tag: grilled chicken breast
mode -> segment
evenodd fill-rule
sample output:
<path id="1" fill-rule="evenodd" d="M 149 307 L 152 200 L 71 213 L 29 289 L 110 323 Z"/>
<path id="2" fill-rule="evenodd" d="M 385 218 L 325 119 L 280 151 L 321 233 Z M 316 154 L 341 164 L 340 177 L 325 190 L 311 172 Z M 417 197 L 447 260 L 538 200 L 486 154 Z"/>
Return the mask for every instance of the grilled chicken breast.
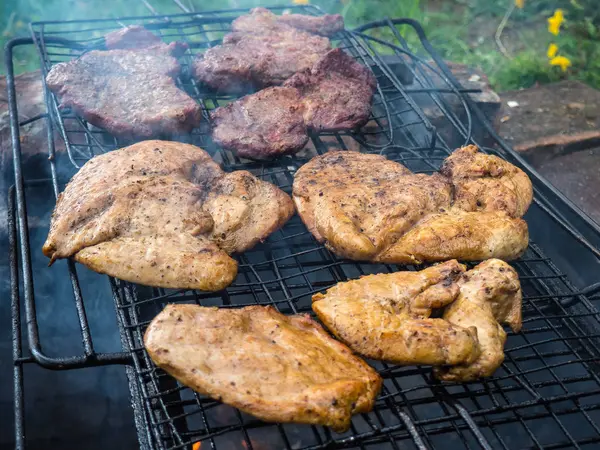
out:
<path id="1" fill-rule="evenodd" d="M 515 333 L 520 331 L 522 323 L 522 294 L 517 272 L 505 262 L 495 259 L 491 259 L 480 264 L 464 274 L 458 282 L 460 292 L 456 300 L 445 308 L 443 319 L 457 327 L 476 327 L 481 353 L 475 360 L 450 367 L 435 368 L 434 373 L 437 378 L 447 381 L 465 382 L 492 375 L 504 360 L 504 346 L 506 339 L 506 333 L 500 324 L 507 323 Z"/>
<path id="2" fill-rule="evenodd" d="M 236 277 L 237 263 L 228 255 L 249 249 L 285 223 L 294 212 L 292 200 L 276 187 L 258 179 L 247 171 L 224 173 L 205 151 L 192 145 L 165 141 L 145 141 L 94 158 L 86 163 L 72 179 L 58 199 L 52 218 L 49 235 L 43 247 L 44 254 L 52 259 L 72 257 L 93 270 L 132 282 L 168 288 L 195 288 L 209 291 L 223 289 Z"/>
<path id="3" fill-rule="evenodd" d="M 202 307 L 193 305 L 168 305 L 152 322 L 145 333 L 144 344 L 153 361 L 178 380 L 196 391 L 207 395 L 266 421 L 279 422 L 291 422 L 326 425 L 340 432 L 348 430 L 352 414 L 371 411 L 382 380 L 365 362 L 354 356 L 348 348 L 333 339 L 315 322 L 305 315 L 285 316 L 271 307 L 251 306 L 239 309 L 223 309 Z"/>
<path id="4" fill-rule="evenodd" d="M 314 158 L 296 173 L 293 188 L 293 197 L 300 216 L 315 237 L 338 255 L 347 259 L 408 264 L 451 259 L 478 260 L 494 257 L 509 260 L 521 256 L 528 244 L 527 224 L 520 217 L 532 200 L 531 182 L 521 170 L 500 159 L 478 153 L 477 147 L 469 146 L 455 151 L 448 159 L 441 173 L 431 175 L 413 174 L 405 167 L 382 156 L 348 151 L 330 152 Z"/>
<path id="5" fill-rule="evenodd" d="M 369 358 L 384 360 L 406 365 L 416 364 L 441 365 L 471 363 L 478 357 L 480 352 L 475 329 L 456 326 L 442 319 L 429 318 L 433 309 L 441 308 L 454 301 L 459 293 L 457 281 L 465 270 L 464 266 L 454 260 L 416 272 L 400 272 L 365 276 L 359 279 L 337 284 L 325 293 L 314 295 L 312 307 L 319 318 L 334 334 L 354 351 Z"/>

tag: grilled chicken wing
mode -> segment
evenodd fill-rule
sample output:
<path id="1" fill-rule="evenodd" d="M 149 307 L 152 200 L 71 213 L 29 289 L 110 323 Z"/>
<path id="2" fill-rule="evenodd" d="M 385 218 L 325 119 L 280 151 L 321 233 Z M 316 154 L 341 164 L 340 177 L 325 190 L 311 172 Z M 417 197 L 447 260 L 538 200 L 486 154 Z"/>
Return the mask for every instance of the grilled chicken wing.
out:
<path id="1" fill-rule="evenodd" d="M 500 323 L 506 323 L 517 333 L 521 328 L 521 314 L 522 295 L 518 276 L 514 269 L 504 262 L 496 259 L 491 259 L 480 264 L 473 269 L 465 273 L 458 282 L 460 289 L 460 293 L 455 301 L 445 308 L 443 319 L 458 327 L 476 327 L 481 350 L 481 354 L 476 360 L 451 367 L 434 368 L 434 373 L 438 379 L 449 381 L 468 381 L 491 376 L 504 360 L 504 346 L 506 339 L 506 334 Z"/>
<path id="2" fill-rule="evenodd" d="M 356 260 L 379 261 L 394 263 L 416 263 L 451 259 L 478 260 L 494 257 L 510 260 L 516 258 L 526 249 L 528 242 L 527 224 L 519 217 L 527 209 L 532 197 L 531 182 L 521 170 L 500 159 L 477 153 L 477 149 L 472 146 L 459 149 L 449 157 L 441 173 L 431 175 L 413 174 L 403 166 L 378 155 L 364 154 L 348 151 L 327 153 L 316 157 L 299 169 L 294 180 L 293 195 L 299 214 L 313 235 L 339 256 Z"/>
<path id="3" fill-rule="evenodd" d="M 237 263 L 228 255 L 249 249 L 285 223 L 294 212 L 292 200 L 276 187 L 260 180 L 244 170 L 226 174 L 202 149 L 182 143 L 162 141 L 145 141 L 140 143 L 96 157 L 85 164 L 69 183 L 59 198 L 52 218 L 50 232 L 43 249 L 44 254 L 53 260 L 71 256 L 93 270 L 126 280 L 148 285 L 171 288 L 195 288 L 205 290 L 219 290 L 230 284 L 237 274 Z"/>
<path id="4" fill-rule="evenodd" d="M 333 333 L 354 351 L 366 357 L 390 361 L 401 364 L 424 364 L 435 365 L 471 363 L 480 355 L 475 328 L 469 329 L 453 325 L 442 319 L 429 319 L 432 309 L 442 308 L 453 301 L 460 291 L 456 281 L 465 270 L 464 266 L 454 260 L 416 272 L 399 272 L 366 276 L 359 279 L 338 284 L 323 294 L 314 294 L 312 307 L 319 318 Z"/>
<path id="5" fill-rule="evenodd" d="M 266 421 L 322 424 L 341 432 L 349 428 L 352 413 L 371 411 L 382 380 L 365 362 L 354 356 L 348 348 L 333 339 L 314 321 L 305 315 L 285 316 L 271 307 L 253 306 L 240 309 L 209 308 L 192 305 L 169 305 L 152 321 L 145 334 L 144 343 L 153 361 L 185 385 Z"/>

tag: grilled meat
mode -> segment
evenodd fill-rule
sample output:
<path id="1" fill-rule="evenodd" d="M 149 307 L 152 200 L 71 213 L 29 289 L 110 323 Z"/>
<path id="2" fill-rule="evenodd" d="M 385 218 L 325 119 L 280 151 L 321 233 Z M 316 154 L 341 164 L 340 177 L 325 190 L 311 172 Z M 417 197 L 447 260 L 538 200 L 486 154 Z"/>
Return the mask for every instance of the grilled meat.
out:
<path id="1" fill-rule="evenodd" d="M 179 74 L 180 66 L 173 55 L 181 50 L 177 45 L 156 44 L 140 49 L 117 49 L 105 51 L 96 50 L 91 51 L 72 61 L 57 64 L 52 67 L 46 78 L 47 86 L 60 98 L 60 108 L 71 108 L 90 123 L 104 129 L 115 136 L 127 138 L 145 138 L 153 136 L 186 133 L 198 125 L 201 117 L 200 107 L 193 99 L 176 86 L 174 78 Z M 110 38 L 107 44 L 119 46 L 118 38 Z"/>
<path id="2" fill-rule="evenodd" d="M 447 381 L 464 382 L 492 375 L 504 360 L 504 346 L 506 339 L 506 334 L 500 323 L 507 323 L 515 333 L 521 330 L 521 313 L 522 295 L 518 275 L 512 267 L 502 261 L 495 259 L 491 259 L 484 262 L 464 274 L 458 282 L 460 292 L 456 300 L 445 308 L 443 319 L 456 326 L 463 327 L 476 327 L 478 339 L 481 347 L 481 355 L 473 361 L 460 364 L 455 366 L 435 368 L 434 373 L 437 378 Z"/>
<path id="3" fill-rule="evenodd" d="M 291 28 L 276 32 L 272 31 L 258 34 L 242 33 L 232 33 L 225 36 L 223 44 L 209 49 L 194 62 L 193 73 L 197 80 L 220 92 L 243 93 L 282 83 L 296 72 L 312 67 L 317 60 L 332 48 L 327 38 L 317 36 Z"/>
<path id="4" fill-rule="evenodd" d="M 331 15 L 313 16 L 298 14 L 290 14 L 276 15 L 265 8 L 259 7 L 251 10 L 249 14 L 241 16 L 236 19 L 232 22 L 232 29 L 237 32 L 254 33 L 263 33 L 266 31 L 280 31 L 290 27 L 311 33 L 326 36 L 330 36 L 344 29 L 344 24 L 343 17 L 338 14 Z"/>
<path id="5" fill-rule="evenodd" d="M 526 174 L 518 168 L 494 155 L 485 155 L 479 152 L 476 146 L 468 146 L 457 150 L 445 160 L 440 172 L 451 179 L 455 189 L 454 198 L 454 205 L 465 211 L 503 211 L 512 217 L 522 217 L 526 212 L 532 200 L 532 185 Z"/>
<path id="6" fill-rule="evenodd" d="M 341 432 L 349 428 L 352 414 L 371 411 L 382 380 L 366 363 L 353 355 L 348 348 L 329 337 L 323 329 L 306 315 L 285 316 L 271 307 L 251 306 L 240 309 L 209 308 L 192 305 L 168 305 L 152 322 L 145 333 L 144 344 L 153 361 L 170 374 L 189 387 L 266 421 L 322 424 Z"/>
<path id="7" fill-rule="evenodd" d="M 519 197 L 523 211 L 531 200 L 531 185 L 529 179 L 518 169 L 507 162 L 492 158 L 494 164 L 503 166 L 504 170 L 484 173 L 476 180 L 478 184 L 487 184 L 492 189 L 503 186 L 495 192 L 498 199 L 494 205 L 474 211 L 461 209 L 463 202 L 454 198 L 453 191 L 459 192 L 473 180 L 454 176 L 413 174 L 403 166 L 381 156 L 345 151 L 332 152 L 316 157 L 300 168 L 294 179 L 293 196 L 300 216 L 314 236 L 339 256 L 351 259 L 395 263 L 416 263 L 451 259 L 478 260 L 494 257 L 509 260 L 517 257 L 526 249 L 528 242 L 527 224 L 520 218 L 510 216 L 515 210 L 504 211 L 500 197 Z M 457 150 L 454 156 L 478 152 L 475 147 Z M 483 190 L 473 200 L 484 204 L 489 193 Z M 454 174 L 460 166 L 460 159 L 454 159 Z M 486 162 L 488 155 L 480 155 L 480 161 Z M 515 192 L 508 190 L 512 184 Z"/>
<path id="8" fill-rule="evenodd" d="M 253 159 L 267 159 L 280 155 L 294 153 L 302 149 L 308 140 L 307 128 L 318 130 L 339 130 L 352 129 L 365 123 L 370 115 L 372 97 L 376 84 L 375 78 L 367 68 L 358 63 L 338 48 L 327 53 L 312 69 L 298 73 L 286 81 L 283 87 L 268 88 L 217 109 L 211 114 L 213 125 L 213 139 L 224 148 L 235 151 L 241 156 Z"/>
<path id="9" fill-rule="evenodd" d="M 194 288 L 213 291 L 225 288 L 236 276 L 237 264 L 228 254 L 247 250 L 283 225 L 293 213 L 293 204 L 288 196 L 273 185 L 259 180 L 245 170 L 226 174 L 202 149 L 182 143 L 162 141 L 146 141 L 93 158 L 85 164 L 69 183 L 59 198 L 52 217 L 50 231 L 42 252 L 52 259 L 71 257 L 95 271 L 136 283 L 169 288 Z"/>
<path id="10" fill-rule="evenodd" d="M 136 25 L 131 25 L 109 33 L 104 36 L 105 45 L 108 50 L 119 49 L 131 49 L 158 48 L 169 53 L 171 55 L 177 57 L 182 55 L 188 48 L 187 44 L 182 42 L 177 41 L 166 44 L 157 36 L 142 26 Z"/>
<path id="11" fill-rule="evenodd" d="M 359 279 L 337 284 L 325 293 L 314 295 L 312 307 L 319 318 L 335 335 L 357 353 L 370 358 L 385 360 L 401 364 L 419 364 L 438 365 L 471 364 L 480 354 L 475 328 L 469 329 L 454 325 L 442 319 L 429 318 L 433 309 L 441 308 L 454 301 L 459 292 L 457 281 L 466 268 L 454 260 L 416 272 L 399 272 L 366 276 Z"/>
<path id="12" fill-rule="evenodd" d="M 311 68 L 295 74 L 285 82 L 284 86 L 297 88 L 301 92 L 304 109 L 304 120 L 307 127 L 320 131 L 325 130 L 329 131 L 348 130 L 362 126 L 367 122 L 371 111 L 371 102 L 377 83 L 375 77 L 369 69 L 356 61 L 339 48 L 330 51 Z"/>
<path id="13" fill-rule="evenodd" d="M 224 148 L 236 151 L 239 156 L 254 159 L 264 159 L 295 152 L 303 148 L 308 138 L 302 115 L 302 106 L 298 92 L 295 88 L 272 87 L 244 97 L 212 112 L 211 116 L 213 124 L 212 138 Z"/>

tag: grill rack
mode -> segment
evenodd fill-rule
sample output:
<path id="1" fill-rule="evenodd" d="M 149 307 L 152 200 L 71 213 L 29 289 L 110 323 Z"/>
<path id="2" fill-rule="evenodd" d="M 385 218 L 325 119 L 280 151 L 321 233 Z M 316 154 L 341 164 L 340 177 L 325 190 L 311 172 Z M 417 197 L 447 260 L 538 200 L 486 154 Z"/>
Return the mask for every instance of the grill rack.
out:
<path id="1" fill-rule="evenodd" d="M 334 435 L 320 427 L 266 424 L 191 392 L 151 365 L 140 341 L 146 324 L 168 302 L 199 302 L 230 307 L 246 304 L 273 304 L 285 313 L 308 311 L 310 294 L 325 289 L 333 283 L 365 273 L 394 271 L 394 266 L 351 263 L 339 260 L 312 239 L 297 217 L 263 244 L 239 257 L 240 274 L 234 285 L 220 295 L 145 288 L 111 279 L 126 352 L 98 359 L 93 349 L 82 356 L 45 360 L 35 351 L 31 358 L 15 357 L 21 363 L 33 360 L 52 368 L 84 367 L 97 364 L 131 362 L 139 392 L 133 398 L 145 409 L 146 439 L 152 448 L 183 448 L 200 439 L 214 447 L 234 443 L 249 448 L 264 448 L 265 439 L 275 439 L 275 448 L 320 448 L 333 446 L 367 448 L 387 442 L 389 449 L 405 445 L 420 448 L 451 446 L 513 448 L 511 440 L 525 438 L 526 446 L 577 447 L 600 442 L 600 431 L 596 425 L 600 396 L 597 361 L 598 312 L 590 298 L 595 286 L 577 290 L 535 243 L 531 245 L 526 255 L 514 264 L 520 273 L 524 291 L 524 331 L 519 335 L 509 334 L 506 362 L 496 377 L 484 382 L 455 385 L 438 385 L 431 381 L 428 368 L 374 364 L 386 381 L 374 413 L 357 417 L 348 435 Z M 386 155 L 416 171 L 430 172 L 436 169 L 452 147 L 472 141 L 472 111 L 478 112 L 450 78 L 443 65 L 435 64 L 448 88 L 435 88 L 428 74 L 428 65 L 408 50 L 409 44 L 398 34 L 394 22 L 383 21 L 375 26 L 387 26 L 400 44 L 395 46 L 365 35 L 367 27 L 341 37 L 360 59 L 369 57 L 380 82 L 380 100 L 385 100 L 392 119 L 378 126 L 381 135 L 397 126 L 395 144 L 383 149 Z M 309 154 L 268 164 L 248 163 L 214 147 L 201 128 L 191 139 L 213 153 L 227 170 L 247 169 L 289 191 L 295 170 L 309 158 Z M 17 129 L 15 146 L 16 202 L 24 276 L 26 318 L 37 327 L 32 288 L 26 276 L 29 255 L 24 194 L 19 195 L 20 160 Z M 80 129 L 63 128 L 65 141 L 79 146 L 78 135 L 88 139 L 83 147 L 67 149 L 70 161 L 75 167 L 89 156 L 78 149 L 101 150 L 94 142 L 112 142 L 113 148 L 125 145 L 75 119 Z M 577 245 L 597 256 L 593 246 L 568 223 L 562 213 L 550 205 L 543 192 L 553 192 L 532 174 L 536 185 L 536 214 L 544 214 L 566 230 Z M 410 97 L 411 93 L 427 93 L 455 129 L 457 142 L 446 142 Z M 376 42 L 409 59 L 407 66 L 414 78 L 417 89 L 405 88 L 377 54 L 368 55 Z M 155 30 L 182 26 L 175 19 L 198 21 L 203 24 L 226 23 L 236 11 L 173 16 L 172 22 L 155 22 L 157 17 L 136 19 Z M 357 140 L 355 135 L 310 136 L 316 153 L 323 153 L 333 144 L 344 148 Z M 52 188 L 58 193 L 62 162 L 50 144 Z M 553 421 L 553 431 L 546 441 L 530 423 L 541 418 Z M 48 44 L 64 45 L 34 28 L 34 38 L 43 58 Z M 455 116 L 443 95 L 457 95 L 465 108 L 465 119 Z M 54 97 L 48 97 L 49 114 L 59 129 L 69 121 L 57 111 Z M 83 299 L 80 308 L 75 297 L 84 337 L 87 325 Z M 35 350 L 36 340 L 29 327 L 29 346 Z M 565 418 L 576 414 L 573 431 Z M 419 25 L 406 20 L 397 22 L 406 23 L 419 33 Z M 305 13 L 319 12 L 313 7 L 298 7 Z M 78 280 L 74 265 L 68 266 L 70 276 Z M 582 433 L 587 425 L 593 431 L 586 436 Z M 371 144 L 365 151 L 381 151 Z M 512 425 L 511 432 L 501 432 L 506 425 Z M 399 99 L 388 98 L 395 89 Z M 570 374 L 561 373 L 566 366 Z"/>

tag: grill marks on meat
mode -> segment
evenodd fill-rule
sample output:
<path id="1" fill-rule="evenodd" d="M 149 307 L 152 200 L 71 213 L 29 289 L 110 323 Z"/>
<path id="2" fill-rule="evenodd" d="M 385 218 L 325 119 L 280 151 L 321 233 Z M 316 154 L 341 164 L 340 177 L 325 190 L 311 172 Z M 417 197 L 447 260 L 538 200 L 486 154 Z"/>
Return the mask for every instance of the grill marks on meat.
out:
<path id="1" fill-rule="evenodd" d="M 454 176 L 413 174 L 403 166 L 378 155 L 363 154 L 349 151 L 328 153 L 314 158 L 296 173 L 293 188 L 293 197 L 300 216 L 314 236 L 339 256 L 350 259 L 405 264 L 452 259 L 480 260 L 494 257 L 509 260 L 520 256 L 528 244 L 527 224 L 520 217 L 510 217 L 524 211 L 531 201 L 531 182 L 524 173 L 507 162 L 481 154 L 476 157 L 482 167 L 501 166 L 502 170 L 488 171 L 474 178 L 457 176 L 464 160 L 468 162 L 478 151 L 475 146 L 458 149 L 447 159 L 452 163 Z M 488 202 L 486 208 L 479 210 L 464 209 L 460 193 L 473 182 L 491 186 L 498 200 L 494 203 Z M 506 210 L 504 205 L 517 195 L 520 199 L 520 209 Z M 476 204 L 485 202 L 490 193 L 483 188 L 473 199 Z M 452 192 L 459 192 L 455 198 Z"/>
<path id="2" fill-rule="evenodd" d="M 264 159 L 295 152 L 301 150 L 308 141 L 308 137 L 302 114 L 302 105 L 299 93 L 295 88 L 273 87 L 262 90 L 255 94 L 247 96 L 214 111 L 211 116 L 213 123 L 213 139 L 224 148 L 235 150 L 239 156 L 254 159 Z"/>
<path id="3" fill-rule="evenodd" d="M 242 93 L 280 84 L 295 73 L 310 67 L 331 48 L 328 38 L 313 35 L 291 28 L 287 28 L 278 32 L 268 31 L 260 34 L 240 33 L 232 33 L 225 36 L 223 44 L 209 49 L 194 62 L 193 73 L 197 80 L 220 92 Z"/>
<path id="4" fill-rule="evenodd" d="M 236 19 L 232 22 L 232 30 L 236 32 L 253 33 L 260 33 L 266 30 L 279 31 L 291 27 L 311 33 L 326 36 L 330 36 L 344 29 L 344 24 L 343 17 L 338 14 L 331 15 L 313 16 L 298 14 L 285 14 L 278 16 L 265 8 L 259 7 L 251 10 L 249 14 L 241 16 Z"/>
<path id="5" fill-rule="evenodd" d="M 416 364 L 439 365 L 471 364 L 480 356 L 476 330 L 453 325 L 442 319 L 430 317 L 432 310 L 442 308 L 455 300 L 459 293 L 458 281 L 465 270 L 464 266 L 454 260 L 416 272 L 400 272 L 365 276 L 359 279 L 337 284 L 325 293 L 314 295 L 312 307 L 319 318 L 335 335 L 357 353 L 370 358 L 384 360 L 406 365 Z"/>
<path id="6" fill-rule="evenodd" d="M 371 104 L 377 83 L 375 77 L 369 69 L 356 61 L 340 49 L 334 49 L 329 52 L 310 69 L 297 73 L 285 82 L 284 86 L 297 88 L 301 93 L 304 110 L 304 120 L 307 127 L 319 131 L 337 131 L 357 128 L 367 123 L 371 110 Z"/>
<path id="7" fill-rule="evenodd" d="M 177 43 L 163 44 L 149 37 L 150 33 L 140 27 L 130 27 L 124 30 L 106 35 L 106 45 L 113 50 L 97 50 L 91 51 L 74 60 L 53 66 L 46 78 L 47 85 L 59 98 L 61 108 L 71 108 L 90 123 L 101 128 L 118 137 L 129 138 L 144 138 L 166 134 L 188 133 L 200 122 L 201 114 L 199 105 L 189 96 L 177 87 L 174 78 L 180 73 L 180 67 L 174 55 L 180 54 L 186 47 Z"/>
<path id="8" fill-rule="evenodd" d="M 383 380 L 365 362 L 353 355 L 347 347 L 331 338 L 322 327 L 306 315 L 285 316 L 269 306 L 251 306 L 239 309 L 221 309 L 179 304 L 167 306 L 152 322 L 145 333 L 144 344 L 150 356 L 155 363 L 184 384 L 199 392 L 207 395 L 266 421 L 275 422 L 289 422 L 326 425 L 341 433 L 349 428 L 352 414 L 371 411 Z"/>
<path id="9" fill-rule="evenodd" d="M 244 170 L 225 174 L 204 150 L 186 144 L 163 141 L 146 141 L 93 158 L 74 176 L 60 196 L 52 217 L 50 231 L 42 252 L 53 261 L 58 258 L 72 257 L 93 270 L 128 281 L 167 288 L 194 288 L 211 291 L 225 288 L 236 277 L 237 263 L 228 255 L 249 249 L 285 223 L 294 212 L 292 200 L 276 187 L 260 180 Z"/>
<path id="10" fill-rule="evenodd" d="M 213 124 L 212 132 L 214 140 L 224 148 L 234 151 L 240 156 L 253 159 L 265 159 L 296 152 L 302 149 L 308 140 L 307 129 L 321 130 L 348 130 L 363 125 L 369 118 L 376 81 L 370 70 L 360 64 L 340 49 L 334 49 L 327 53 L 312 69 L 297 74 L 284 83 L 283 87 L 269 88 L 244 97 L 212 112 L 211 116 Z"/>

